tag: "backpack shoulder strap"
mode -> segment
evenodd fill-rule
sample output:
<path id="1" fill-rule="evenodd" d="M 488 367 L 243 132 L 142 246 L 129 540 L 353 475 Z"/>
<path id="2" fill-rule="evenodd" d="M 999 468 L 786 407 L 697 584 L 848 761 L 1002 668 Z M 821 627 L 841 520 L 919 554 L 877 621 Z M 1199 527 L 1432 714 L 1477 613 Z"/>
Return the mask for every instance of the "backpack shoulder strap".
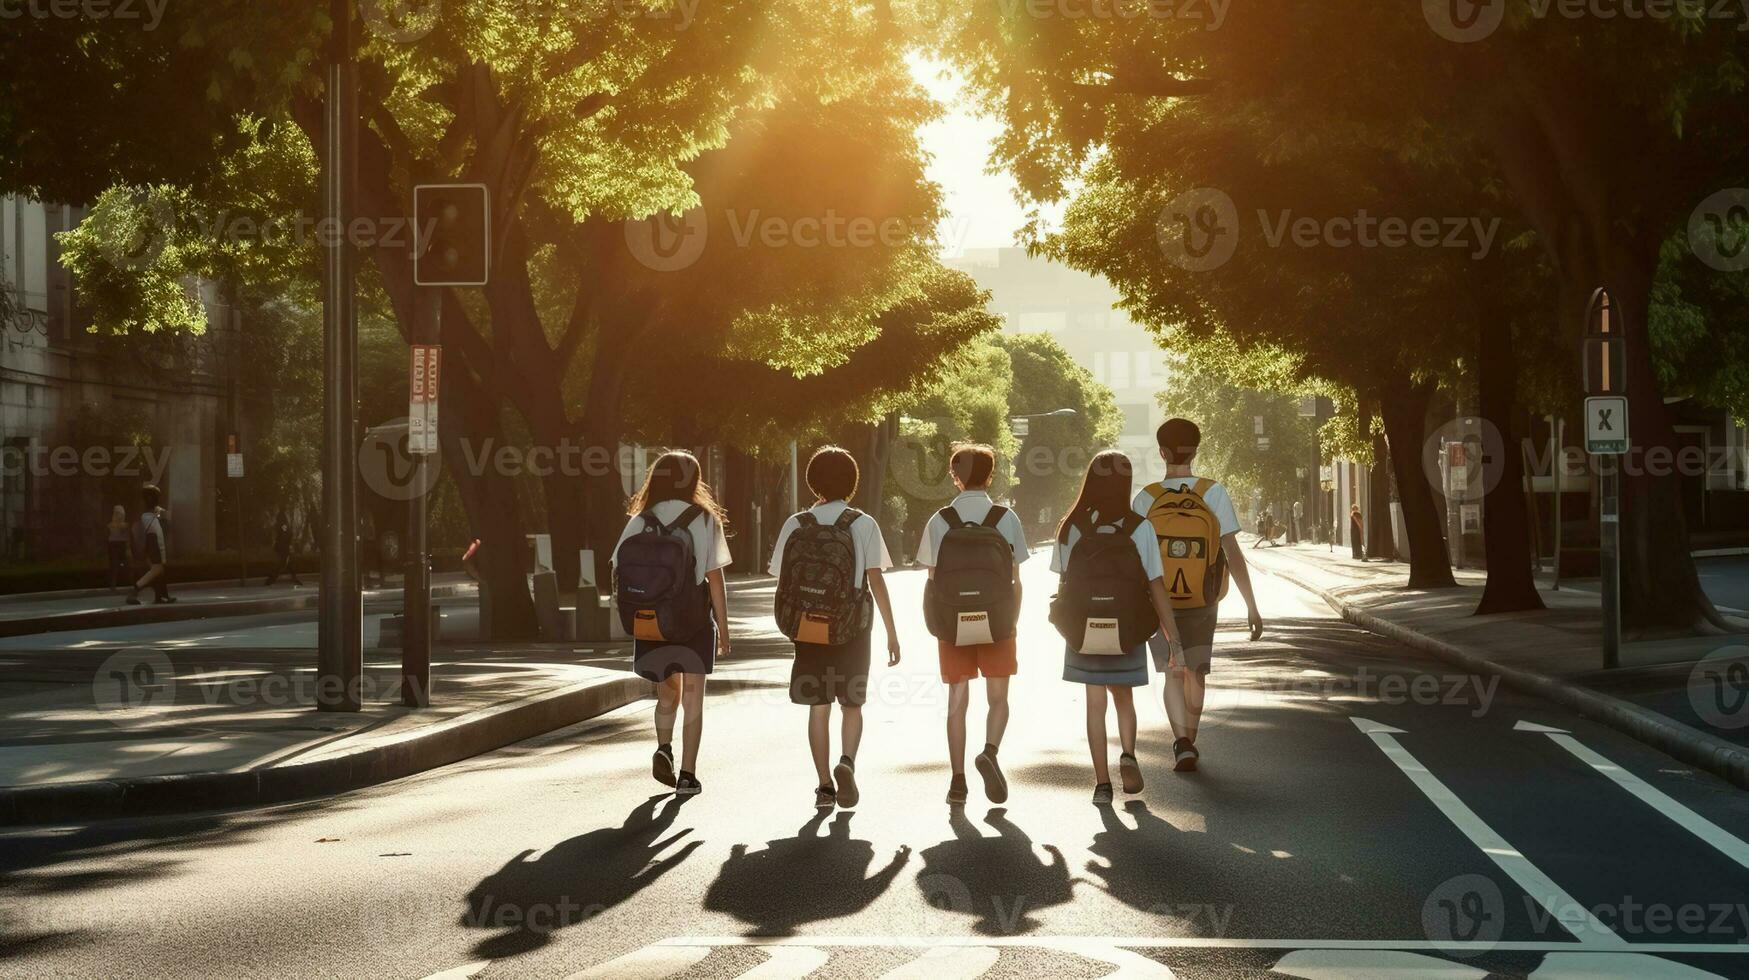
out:
<path id="1" fill-rule="evenodd" d="M 665 525 L 665 529 L 669 531 L 684 530 L 688 528 L 692 522 L 704 513 L 702 508 L 695 504 L 687 507 L 672 523 Z"/>
<path id="2" fill-rule="evenodd" d="M 982 522 L 982 526 L 993 528 L 997 527 L 1002 519 L 1008 512 L 1008 508 L 998 505 L 993 505 Z"/>
<path id="3" fill-rule="evenodd" d="M 849 531 L 856 521 L 863 516 L 862 512 L 852 507 L 847 507 L 837 520 L 834 525 L 839 530 Z"/>
<path id="4" fill-rule="evenodd" d="M 1148 494 L 1151 499 L 1156 502 L 1168 492 L 1163 482 L 1155 482 L 1148 485 L 1144 488 L 1144 492 Z"/>
<path id="5" fill-rule="evenodd" d="M 1067 548 L 1070 529 L 1080 529 L 1083 539 L 1092 531 L 1090 514 L 1084 512 L 1062 522 L 1057 538 L 1058 543 Z"/>
<path id="6" fill-rule="evenodd" d="M 814 514 L 810 511 L 805 510 L 796 514 L 796 519 L 799 527 L 803 528 L 815 526 L 818 522 Z"/>
<path id="7" fill-rule="evenodd" d="M 653 509 L 643 511 L 639 516 L 643 523 L 643 528 L 644 532 L 651 532 L 661 530 L 663 526 L 653 513 Z"/>
<path id="8" fill-rule="evenodd" d="M 1207 478 L 1198 478 L 1192 488 L 1193 492 L 1200 498 L 1205 497 L 1207 493 L 1215 484 L 1214 480 Z"/>
<path id="9" fill-rule="evenodd" d="M 952 505 L 948 505 L 940 510 L 937 514 L 948 524 L 949 530 L 966 525 L 967 523 L 959 514 L 956 508 Z"/>
<path id="10" fill-rule="evenodd" d="M 1132 511 L 1118 522 L 1120 535 L 1124 537 L 1130 537 L 1137 528 L 1141 526 L 1146 520 L 1143 516 L 1136 514 Z"/>

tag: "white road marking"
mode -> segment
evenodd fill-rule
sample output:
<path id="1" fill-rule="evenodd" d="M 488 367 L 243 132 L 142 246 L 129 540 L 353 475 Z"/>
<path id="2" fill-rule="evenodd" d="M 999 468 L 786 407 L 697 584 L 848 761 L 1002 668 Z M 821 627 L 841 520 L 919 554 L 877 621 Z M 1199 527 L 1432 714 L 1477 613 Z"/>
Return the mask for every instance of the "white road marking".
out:
<path id="1" fill-rule="evenodd" d="M 691 968 L 710 954 L 712 945 L 670 945 L 660 944 L 645 947 L 584 971 L 572 974 L 567 980 L 662 980 Z"/>
<path id="2" fill-rule="evenodd" d="M 1546 957 L 1538 968 L 1529 975 L 1530 980 L 1724 980 L 1718 975 L 1673 961 L 1632 953 L 1554 953 Z"/>
<path id="3" fill-rule="evenodd" d="M 976 980 L 997 963 L 999 953 L 997 949 L 983 945 L 961 946 L 945 945 L 927 949 L 921 956 L 893 969 L 882 975 L 882 980 Z"/>
<path id="4" fill-rule="evenodd" d="M 1086 944 L 1078 943 L 1070 947 L 1057 947 L 1047 940 L 1045 944 L 1082 957 L 1118 966 L 1116 971 L 1104 975 L 1100 980 L 1175 980 L 1176 974 L 1164 964 L 1129 950 L 1113 946 L 1100 949 L 1089 949 Z"/>
<path id="5" fill-rule="evenodd" d="M 940 936 L 814 935 L 786 937 L 758 937 L 736 936 L 674 938 L 660 942 L 659 946 L 816 946 L 828 949 L 843 947 L 943 947 L 947 946 L 1046 947 L 1098 959 L 1097 951 L 1120 947 L 1135 949 L 1275 949 L 1396 950 L 1438 952 L 1453 954 L 1500 952 L 1573 952 L 1586 948 L 1573 941 L 1502 941 L 1328 939 L 1114 936 L 1041 937 L 1036 936 L 944 938 Z M 1632 953 L 1749 956 L 1749 943 L 1648 942 L 1624 944 L 1624 950 Z"/>
<path id="6" fill-rule="evenodd" d="M 1488 971 L 1447 960 L 1404 951 L 1336 950 L 1297 950 L 1283 957 L 1271 967 L 1271 972 L 1309 980 L 1397 980 L 1402 977 L 1417 980 L 1481 980 L 1490 975 Z"/>
<path id="7" fill-rule="evenodd" d="M 1637 798 L 1713 847 L 1742 867 L 1749 868 L 1749 845 L 1620 766 L 1581 743 L 1565 730 L 1520 720 L 1514 730 L 1545 734 L 1554 742 Z"/>
<path id="8" fill-rule="evenodd" d="M 829 956 L 826 950 L 809 946 L 772 946 L 764 949 L 768 959 L 763 963 L 740 976 L 737 980 L 800 980 L 827 964 Z"/>
<path id="9" fill-rule="evenodd" d="M 424 980 L 468 980 L 489 965 L 491 961 L 483 960 L 457 967 L 429 976 Z"/>
<path id="10" fill-rule="evenodd" d="M 1350 717 L 1356 727 L 1370 738 L 1384 753 L 1462 833 L 1584 945 L 1594 947 L 1627 947 L 1627 943 L 1539 869 L 1476 814 L 1395 739 L 1403 730 L 1357 717 Z"/>

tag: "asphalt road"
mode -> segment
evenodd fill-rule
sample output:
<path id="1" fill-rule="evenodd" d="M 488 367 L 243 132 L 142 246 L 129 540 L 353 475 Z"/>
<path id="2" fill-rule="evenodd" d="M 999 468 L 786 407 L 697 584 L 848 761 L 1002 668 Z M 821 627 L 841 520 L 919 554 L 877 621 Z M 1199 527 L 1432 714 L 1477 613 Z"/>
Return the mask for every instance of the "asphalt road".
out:
<path id="1" fill-rule="evenodd" d="M 1267 636 L 1246 644 L 1234 600 L 1220 634 L 1201 773 L 1172 774 L 1158 680 L 1141 703 L 1146 791 L 1105 810 L 1092 805 L 1080 688 L 1062 682 L 1060 647 L 1042 617 L 1051 582 L 1040 560 L 1028 571 L 1031 613 L 1004 760 L 1014 789 L 1006 807 L 992 807 L 978 795 L 960 812 L 945 807 L 944 701 L 931 640 L 909 625 L 902 666 L 877 672 L 860 766 L 863 800 L 854 811 L 815 812 L 802 709 L 789 706 L 780 662 L 766 684 L 716 692 L 707 703 L 702 795 L 681 804 L 650 779 L 647 704 L 429 774 L 337 798 L 270 810 L 0 833 L 0 976 L 815 977 L 1676 977 L 1749 976 L 1749 796 L 1545 702 L 1513 695 L 1344 625 L 1294 587 L 1261 577 Z M 921 579 L 895 575 L 900 609 L 915 609 Z M 984 712 L 974 699 L 973 744 Z"/>

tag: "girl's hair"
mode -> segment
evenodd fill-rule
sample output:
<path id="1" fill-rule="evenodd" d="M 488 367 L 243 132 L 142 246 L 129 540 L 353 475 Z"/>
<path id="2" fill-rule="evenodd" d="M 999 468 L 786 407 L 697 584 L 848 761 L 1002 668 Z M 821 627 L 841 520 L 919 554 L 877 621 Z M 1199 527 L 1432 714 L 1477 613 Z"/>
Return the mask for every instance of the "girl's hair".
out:
<path id="1" fill-rule="evenodd" d="M 1058 540 L 1066 540 L 1068 528 L 1084 517 L 1096 513 L 1107 522 L 1131 511 L 1133 470 L 1130 459 L 1118 450 L 1106 450 L 1097 454 L 1090 462 L 1079 494 L 1074 504 L 1065 515 L 1058 527 Z"/>
<path id="2" fill-rule="evenodd" d="M 806 482 L 810 490 L 822 501 L 848 500 L 855 496 L 859 485 L 859 468 L 852 454 L 839 446 L 828 446 L 818 449 L 811 457 L 806 468 Z"/>
<path id="3" fill-rule="evenodd" d="M 681 500 L 701 508 L 723 526 L 727 524 L 724 511 L 715 498 L 709 485 L 702 480 L 700 463 L 692 453 L 682 450 L 670 450 L 663 453 L 649 470 L 644 483 L 628 506 L 628 515 L 638 515 L 657 503 L 669 500 Z"/>

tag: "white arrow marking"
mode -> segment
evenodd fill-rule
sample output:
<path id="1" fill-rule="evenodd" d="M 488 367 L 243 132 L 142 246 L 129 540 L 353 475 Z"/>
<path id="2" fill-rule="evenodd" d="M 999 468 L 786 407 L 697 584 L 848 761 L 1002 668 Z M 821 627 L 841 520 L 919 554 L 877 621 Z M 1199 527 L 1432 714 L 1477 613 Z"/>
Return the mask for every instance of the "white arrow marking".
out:
<path id="1" fill-rule="evenodd" d="M 739 980 L 800 980 L 827 964 L 830 956 L 825 950 L 807 946 L 772 946 L 762 948 L 768 959 L 763 963 L 742 975 Z"/>
<path id="2" fill-rule="evenodd" d="M 943 946 L 926 950 L 921 956 L 884 974 L 881 980 L 974 980 L 984 974 L 998 961 L 998 949 L 986 946 Z"/>
<path id="3" fill-rule="evenodd" d="M 567 980 L 663 980 L 689 969 L 710 954 L 711 948 L 707 946 L 648 946 L 617 958 L 571 975 Z"/>
<path id="4" fill-rule="evenodd" d="M 1369 736 L 1384 753 L 1441 812 L 1485 854 L 1583 944 L 1594 946 L 1623 947 L 1627 944 L 1495 831 L 1396 741 L 1395 735 L 1406 734 L 1402 730 L 1353 716 L 1352 721 L 1361 732 Z"/>
<path id="5" fill-rule="evenodd" d="M 1519 720 L 1514 730 L 1541 733 L 1642 801 L 1707 843 L 1741 866 L 1749 869 L 1749 845 L 1651 785 L 1581 743 L 1565 730 Z"/>
<path id="6" fill-rule="evenodd" d="M 1483 980 L 1491 974 L 1486 971 L 1448 960 L 1410 952 L 1391 950 L 1372 951 L 1356 950 L 1300 950 L 1289 953 L 1271 967 L 1271 972 L 1309 980 L 1400 980 L 1407 977 L 1416 980 Z"/>

